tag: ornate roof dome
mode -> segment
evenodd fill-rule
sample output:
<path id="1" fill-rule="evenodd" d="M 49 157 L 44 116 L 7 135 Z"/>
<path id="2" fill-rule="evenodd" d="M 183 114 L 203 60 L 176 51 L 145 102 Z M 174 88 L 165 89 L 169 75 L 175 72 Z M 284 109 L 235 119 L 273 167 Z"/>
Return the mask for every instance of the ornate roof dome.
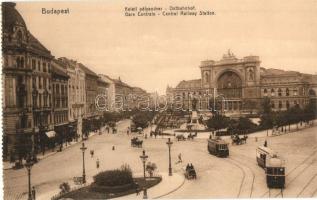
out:
<path id="1" fill-rule="evenodd" d="M 16 3 L 10 2 L 3 2 L 2 5 L 2 26 L 4 30 L 4 32 L 10 33 L 14 32 L 13 27 L 17 26 L 21 26 L 25 28 L 25 29 L 27 28 L 24 20 L 18 11 L 15 9 Z"/>

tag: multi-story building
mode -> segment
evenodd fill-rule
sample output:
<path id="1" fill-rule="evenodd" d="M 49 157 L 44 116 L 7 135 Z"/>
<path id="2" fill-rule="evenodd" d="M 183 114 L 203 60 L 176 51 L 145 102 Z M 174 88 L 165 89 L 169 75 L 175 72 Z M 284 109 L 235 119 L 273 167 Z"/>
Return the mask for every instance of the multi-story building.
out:
<path id="1" fill-rule="evenodd" d="M 40 147 L 44 152 L 47 142 L 47 132 L 53 129 L 53 125 L 51 101 L 52 97 L 51 88 L 51 74 L 50 65 L 52 58 L 51 52 L 44 47 L 28 30 L 24 20 L 15 8 L 15 3 L 6 2 L 2 4 L 2 30 L 3 64 L 4 92 L 3 117 L 4 147 L 4 159 L 9 157 L 13 160 L 17 158 L 21 159 L 21 155 L 32 151 L 36 153 Z"/>
<path id="2" fill-rule="evenodd" d="M 70 134 L 74 133 L 70 129 L 69 131 L 68 110 L 68 81 L 69 77 L 67 74 L 67 66 L 62 62 L 58 60 L 54 59 L 52 62 L 52 83 L 53 99 L 52 104 L 53 102 L 54 120 L 54 129 L 57 134 L 58 141 L 57 142 L 61 144 L 66 141 L 75 136 Z"/>
<path id="3" fill-rule="evenodd" d="M 98 94 L 98 75 L 91 70 L 87 67 L 80 63 L 79 62 L 79 67 L 84 71 L 85 75 L 85 94 L 86 98 L 85 107 L 85 114 L 83 124 L 84 134 L 88 135 L 89 131 L 95 130 L 99 128 L 97 120 L 98 122 L 99 117 L 95 103 L 96 98 Z"/>
<path id="4" fill-rule="evenodd" d="M 127 84 L 122 81 L 121 81 L 120 77 L 117 79 L 112 79 L 114 83 L 115 89 L 115 101 L 114 106 L 116 111 L 127 111 L 132 109 L 133 107 L 132 103 L 133 99 L 133 88 Z"/>
<path id="5" fill-rule="evenodd" d="M 174 88 L 168 87 L 166 93 L 171 96 L 174 104 L 178 104 L 185 110 L 189 109 L 208 110 L 216 109 L 228 114 L 241 114 L 259 111 L 261 100 L 265 97 L 270 97 L 273 110 L 285 110 L 291 106 L 297 104 L 302 107 L 310 101 L 316 95 L 316 75 L 305 74 L 297 72 L 274 69 L 267 69 L 260 67 L 260 60 L 258 56 L 247 56 L 241 59 L 237 59 L 229 50 L 220 61 L 216 61 L 210 60 L 202 61 L 200 66 L 201 74 L 201 79 L 186 81 L 182 81 Z"/>
<path id="6" fill-rule="evenodd" d="M 69 76 L 68 85 L 68 113 L 69 127 L 70 135 L 74 134 L 78 137 L 82 137 L 82 129 L 83 119 L 85 115 L 85 110 L 86 96 L 85 89 L 86 85 L 85 80 L 85 72 L 80 68 L 79 63 L 73 60 L 63 57 L 64 58 L 59 58 L 59 62 L 60 61 L 66 65 L 67 69 L 67 75 Z"/>
<path id="7" fill-rule="evenodd" d="M 95 100 L 95 104 L 98 114 L 98 115 L 102 116 L 104 111 L 108 111 L 109 110 L 108 101 L 107 103 L 108 90 L 109 84 L 106 82 L 99 76 L 98 80 L 97 81 L 97 87 L 98 85 L 97 92 L 97 96 Z"/>
<path id="8" fill-rule="evenodd" d="M 115 111 L 115 84 L 113 80 L 108 76 L 103 74 L 99 74 L 100 78 L 107 83 L 106 94 L 105 93 L 105 98 L 107 105 L 107 111 L 111 111 L 109 112 Z"/>
<path id="9" fill-rule="evenodd" d="M 153 107 L 153 103 L 151 97 L 152 96 L 143 89 L 139 87 L 132 87 L 132 91 L 133 97 L 132 95 L 132 100 L 130 100 L 130 105 L 131 109 L 135 109 L 148 110 Z"/>
<path id="10" fill-rule="evenodd" d="M 106 98 L 109 109 L 106 111 L 126 111 L 138 108 L 140 103 L 143 102 L 143 107 L 147 104 L 146 102 L 148 98 L 151 101 L 149 105 L 153 107 L 153 100 L 147 92 L 143 89 L 139 87 L 132 87 L 126 83 L 122 81 L 120 77 L 117 79 L 113 79 L 106 75 L 102 74 L 98 75 L 107 83 L 107 89 L 106 87 L 107 93 Z"/>

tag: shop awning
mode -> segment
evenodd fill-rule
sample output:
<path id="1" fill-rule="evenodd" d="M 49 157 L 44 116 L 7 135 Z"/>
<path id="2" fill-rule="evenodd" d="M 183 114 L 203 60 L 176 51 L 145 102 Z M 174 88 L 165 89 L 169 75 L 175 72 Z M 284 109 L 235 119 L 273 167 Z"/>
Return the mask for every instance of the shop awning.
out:
<path id="1" fill-rule="evenodd" d="M 50 138 L 55 137 L 56 133 L 55 131 L 49 131 L 47 132 L 46 133 L 47 137 Z"/>

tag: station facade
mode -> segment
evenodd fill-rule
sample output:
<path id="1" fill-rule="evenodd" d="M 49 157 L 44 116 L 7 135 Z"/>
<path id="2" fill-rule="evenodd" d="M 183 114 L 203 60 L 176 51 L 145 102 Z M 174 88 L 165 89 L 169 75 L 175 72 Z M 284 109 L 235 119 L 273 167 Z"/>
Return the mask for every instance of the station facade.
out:
<path id="1" fill-rule="evenodd" d="M 166 93 L 175 103 L 175 99 L 182 104 L 183 110 L 194 110 L 209 111 L 214 109 L 222 112 L 228 115 L 232 114 L 255 113 L 259 112 L 261 107 L 261 100 L 266 97 L 270 98 L 271 104 L 273 110 L 285 110 L 297 104 L 302 108 L 311 100 L 316 99 L 316 91 L 317 75 L 308 74 L 292 71 L 286 71 L 278 69 L 267 69 L 260 66 L 261 62 L 259 56 L 247 56 L 240 59 L 236 58 L 234 54 L 229 51 L 224 55 L 222 59 L 218 61 L 210 60 L 202 61 L 200 65 L 201 75 L 201 79 L 182 81 L 174 88 L 168 87 Z"/>

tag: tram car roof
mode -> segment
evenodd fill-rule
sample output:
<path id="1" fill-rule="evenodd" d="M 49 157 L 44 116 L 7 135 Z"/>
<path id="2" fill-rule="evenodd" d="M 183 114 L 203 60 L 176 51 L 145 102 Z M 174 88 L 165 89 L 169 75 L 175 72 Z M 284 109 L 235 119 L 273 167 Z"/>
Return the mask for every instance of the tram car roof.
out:
<path id="1" fill-rule="evenodd" d="M 265 152 L 271 156 L 272 157 L 277 157 L 277 152 L 276 152 L 273 150 L 267 147 L 262 146 L 258 146 L 258 148 L 257 149 Z"/>
<path id="2" fill-rule="evenodd" d="M 285 161 L 279 157 L 275 157 L 268 159 L 268 160 L 266 164 L 266 167 L 278 167 L 276 168 L 284 167 L 285 165 Z"/>
<path id="3" fill-rule="evenodd" d="M 229 143 L 224 140 L 220 138 L 221 139 L 208 139 L 208 142 L 211 142 L 219 144 L 227 144 Z"/>

